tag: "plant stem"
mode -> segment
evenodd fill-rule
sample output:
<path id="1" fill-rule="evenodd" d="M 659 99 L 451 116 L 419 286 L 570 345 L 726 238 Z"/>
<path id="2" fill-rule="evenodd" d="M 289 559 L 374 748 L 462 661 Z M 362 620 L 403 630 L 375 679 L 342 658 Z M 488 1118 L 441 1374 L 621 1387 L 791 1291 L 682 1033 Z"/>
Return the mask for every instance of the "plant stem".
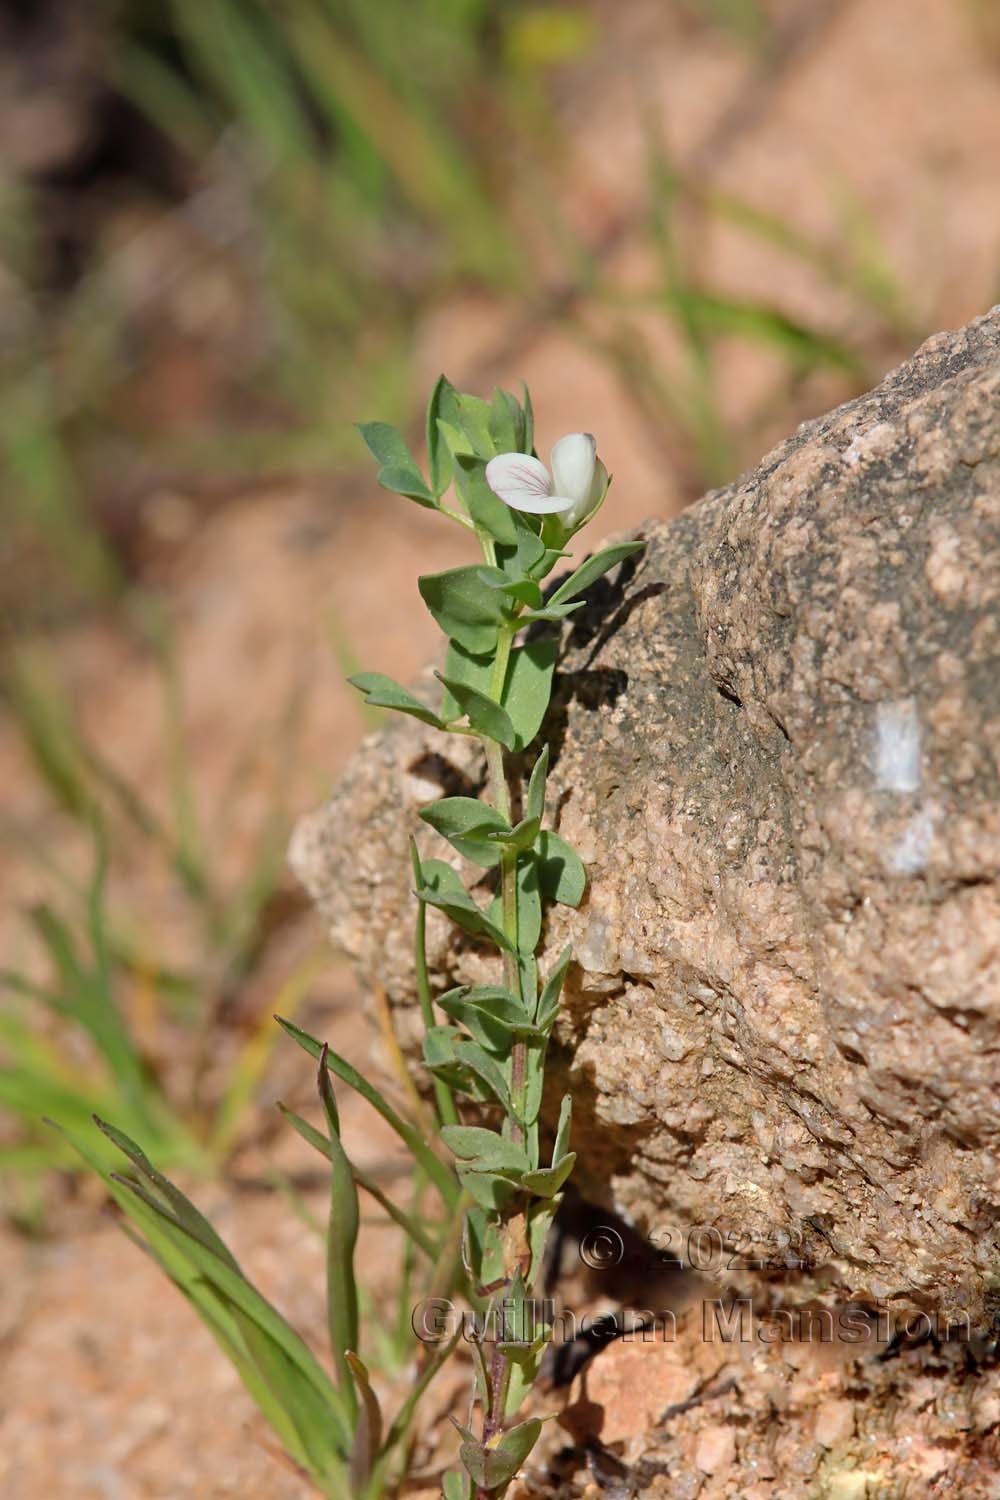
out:
<path id="1" fill-rule="evenodd" d="M 520 968 L 518 955 L 517 882 L 517 852 L 505 850 L 500 864 L 502 927 L 512 949 L 503 953 L 504 984 L 517 996 L 521 995 Z M 485 745 L 493 801 L 497 811 L 507 822 L 511 823 L 511 802 L 503 749 L 497 742 L 486 740 Z M 511 1121 L 512 1138 L 516 1144 L 524 1145 L 524 1131 L 522 1122 L 525 1067 L 525 1044 L 523 1039 L 516 1039 L 512 1048 L 511 1081 L 512 1096 L 518 1108 L 518 1117 Z M 514 634 L 509 630 L 500 630 L 489 695 L 498 703 L 502 703 Z"/>

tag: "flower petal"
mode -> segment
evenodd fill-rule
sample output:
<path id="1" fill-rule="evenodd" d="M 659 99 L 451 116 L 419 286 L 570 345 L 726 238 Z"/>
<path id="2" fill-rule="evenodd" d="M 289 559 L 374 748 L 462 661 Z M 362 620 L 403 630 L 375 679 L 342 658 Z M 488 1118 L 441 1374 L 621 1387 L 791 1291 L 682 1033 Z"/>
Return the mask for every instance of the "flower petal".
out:
<path id="1" fill-rule="evenodd" d="M 508 489 L 503 493 L 497 492 L 499 496 L 510 508 L 526 513 L 540 515 L 563 513 L 571 509 L 574 503 L 571 498 L 560 496 L 542 496 L 530 491 L 519 491 Z"/>
<path id="2" fill-rule="evenodd" d="M 526 492 L 544 496 L 550 494 L 552 488 L 550 475 L 544 464 L 533 456 L 515 452 L 500 454 L 488 462 L 485 471 L 487 483 L 501 498 L 505 498 L 507 492 Z"/>
<path id="3" fill-rule="evenodd" d="M 570 433 L 559 439 L 551 451 L 551 460 L 553 479 L 553 488 L 562 495 L 571 497 L 574 505 L 586 504 L 591 494 L 596 462 L 596 441 L 590 433 Z"/>
<path id="4" fill-rule="evenodd" d="M 564 515 L 564 525 L 577 528 L 590 519 L 600 507 L 608 488 L 609 478 L 607 470 L 603 462 L 598 458 L 595 463 L 589 494 L 583 501 L 575 502 L 571 510 Z"/>
<path id="5" fill-rule="evenodd" d="M 544 464 L 534 456 L 518 453 L 505 453 L 494 458 L 486 465 L 485 476 L 490 488 L 511 508 L 533 514 L 545 514 L 561 512 L 574 502 L 562 497 L 553 497 L 551 478 Z"/>

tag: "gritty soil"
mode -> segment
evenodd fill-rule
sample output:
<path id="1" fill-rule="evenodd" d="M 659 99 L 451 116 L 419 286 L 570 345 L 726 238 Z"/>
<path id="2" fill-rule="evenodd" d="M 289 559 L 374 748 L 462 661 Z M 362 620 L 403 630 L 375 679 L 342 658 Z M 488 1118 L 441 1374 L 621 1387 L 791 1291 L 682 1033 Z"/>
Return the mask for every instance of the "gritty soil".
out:
<path id="1" fill-rule="evenodd" d="M 757 63 L 740 47 L 654 3 L 615 8 L 608 52 L 566 85 L 562 108 L 573 144 L 565 211 L 603 244 L 608 268 L 622 280 L 643 275 L 647 253 L 637 231 L 644 148 L 637 97 L 655 100 L 678 158 L 822 235 L 838 232 L 837 199 L 846 181 L 871 205 L 892 259 L 918 293 L 922 326 L 958 326 L 993 301 L 1000 227 L 994 168 L 1000 153 L 1000 70 L 961 0 L 881 0 L 881 4 L 789 4 L 772 7 L 792 28 L 790 62 Z M 277 784 L 290 810 L 319 802 L 356 744 L 364 725 L 334 644 L 405 681 L 433 654 L 436 630 L 418 605 L 413 576 L 462 559 L 461 536 L 377 490 L 367 475 L 342 493 L 309 486 L 263 490 L 203 517 L 193 496 L 165 492 L 145 508 L 147 576 L 169 596 L 185 678 L 186 726 L 204 809 L 219 809 L 238 771 L 239 798 L 220 853 L 232 879 L 242 870 Z M 928 1345 L 899 1351 L 753 1342 L 721 1346 L 703 1338 L 698 1288 L 687 1288 L 674 1340 L 619 1343 L 597 1355 L 572 1391 L 549 1392 L 544 1409 L 572 1408 L 552 1426 L 524 1492 L 782 1500 L 996 1496 L 1000 1389 L 986 1352 Z M 188 1500 L 230 1495 L 295 1500 L 311 1492 L 273 1451 L 235 1377 L 181 1299 L 117 1229 L 89 1188 L 52 1184 L 42 1236 L 0 1231 L 0 1495 L 6 1500 Z M 529 381 L 542 433 L 592 426 L 615 473 L 613 526 L 676 513 L 691 497 L 689 481 L 625 382 L 561 328 L 558 314 L 527 320 L 505 304 L 457 298 L 428 312 L 415 332 L 419 363 L 430 380 L 443 366 L 459 384 Z M 268 1185 L 267 1166 L 307 1173 L 306 1148 L 270 1131 L 274 1098 L 307 1099 L 308 1075 L 291 1045 L 278 1049 L 228 1177 L 192 1188 L 248 1269 L 301 1330 L 321 1328 L 322 1253 L 319 1239 Z M 78 627 L 62 644 L 63 663 L 88 728 L 112 762 L 157 800 L 167 785 L 159 672 L 122 629 L 100 620 Z M 745 296 L 780 294 L 787 310 L 835 326 L 844 309 L 824 278 L 728 228 L 704 228 L 701 255 L 722 285 Z M 6 811 L 23 832 L 74 867 L 83 853 L 65 820 L 53 814 L 9 727 L 0 726 L 0 779 Z M 362 1065 L 386 1061 L 352 980 L 333 960 L 300 1019 Z M 736 343 L 722 353 L 725 410 L 735 418 L 759 414 L 773 388 L 773 361 Z M 119 877 L 131 906 L 181 947 L 190 940 L 171 894 L 139 854 Z M 344 1100 L 346 1141 L 390 1186 L 399 1167 L 391 1139 L 357 1103 Z M 760 427 L 762 443 L 848 393 L 831 378 L 791 393 Z M 376 1303 L 396 1278 L 399 1246 L 375 1221 L 364 1229 L 363 1280 Z M 2 940 L 20 958 L 17 912 L 45 886 L 36 864 L 23 860 L 8 875 Z M 290 752 L 274 729 L 295 686 L 305 688 L 299 736 Z M 440 1408 L 419 1456 L 428 1477 L 448 1455 Z M 292 949 L 320 941 L 318 922 L 301 912 L 283 936 Z M 236 1007 L 247 1024 L 273 999 L 264 982 Z M 324 1196 L 306 1180 L 302 1200 L 321 1220 Z M 676 357 L 670 337 L 648 326 L 654 352 Z M 579 1291 L 598 1312 L 616 1300 L 591 1286 Z"/>

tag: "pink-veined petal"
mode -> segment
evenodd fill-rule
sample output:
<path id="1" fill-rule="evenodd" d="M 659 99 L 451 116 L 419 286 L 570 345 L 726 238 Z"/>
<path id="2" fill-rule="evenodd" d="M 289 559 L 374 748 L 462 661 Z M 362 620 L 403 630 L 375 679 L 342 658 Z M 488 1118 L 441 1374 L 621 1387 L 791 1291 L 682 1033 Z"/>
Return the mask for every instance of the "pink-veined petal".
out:
<path id="1" fill-rule="evenodd" d="M 557 513 L 566 509 L 572 502 L 563 497 L 552 497 L 550 475 L 544 464 L 534 456 L 518 453 L 507 453 L 495 457 L 486 465 L 485 476 L 490 488 L 511 508 L 533 514 Z"/>
<path id="2" fill-rule="evenodd" d="M 521 453 L 511 452 L 499 455 L 488 462 L 485 471 L 487 483 L 503 499 L 508 492 L 529 493 L 545 496 L 551 493 L 551 481 L 549 472 L 543 463 L 533 456 Z"/>

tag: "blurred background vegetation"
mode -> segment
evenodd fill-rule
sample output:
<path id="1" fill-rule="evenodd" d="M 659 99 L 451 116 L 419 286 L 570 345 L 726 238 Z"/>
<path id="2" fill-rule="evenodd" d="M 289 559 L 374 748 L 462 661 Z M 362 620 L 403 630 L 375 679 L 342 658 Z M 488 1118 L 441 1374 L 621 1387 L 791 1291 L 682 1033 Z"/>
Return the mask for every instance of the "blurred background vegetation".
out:
<path id="1" fill-rule="evenodd" d="M 220 515 L 281 514 L 288 494 L 318 496 L 296 544 L 309 553 L 371 488 L 350 423 L 372 415 L 412 426 L 439 366 L 466 387 L 528 375 L 544 413 L 575 400 L 635 504 L 623 516 L 672 511 L 734 475 L 802 418 L 856 394 L 936 328 L 983 311 L 997 295 L 1000 213 L 989 183 L 1000 119 L 1000 33 L 990 0 L 919 0 L 934 24 L 910 45 L 891 16 L 844 0 L 160 0 L 5 0 L 0 9 L 0 627 L 3 631 L 3 835 L 27 875 L 9 903 L 0 1048 L 0 1103 L 14 1212 L 31 1219 L 22 1179 L 60 1157 L 37 1118 L 107 1112 L 164 1158 L 211 1169 L 227 1158 L 267 1062 L 270 1010 L 292 1011 L 316 977 L 318 934 L 287 944 L 302 907 L 282 875 L 288 828 L 310 795 L 288 770 L 340 736 L 323 769 L 340 762 L 362 727 L 351 709 L 298 750 L 306 696 L 326 690 L 284 668 L 267 681 L 265 711 L 193 737 L 184 681 L 221 632 L 191 626 L 182 584 L 195 573 L 258 623 L 258 655 L 285 626 L 260 577 L 203 561 Z M 334 563 L 330 599 L 312 602 L 334 667 L 353 667 L 367 610 L 337 595 Z M 216 660 L 212 701 L 220 679 L 252 668 L 253 655 Z M 230 742 L 225 777 L 204 773 L 220 734 Z M 422 530 L 404 535 L 408 590 Z M 378 538 L 351 531 L 352 565 Z M 137 717 L 158 727 L 132 742 Z M 235 530 L 215 543 L 232 560 Z M 410 621 L 392 594 L 398 634 Z M 384 600 L 395 578 L 375 572 Z"/>

